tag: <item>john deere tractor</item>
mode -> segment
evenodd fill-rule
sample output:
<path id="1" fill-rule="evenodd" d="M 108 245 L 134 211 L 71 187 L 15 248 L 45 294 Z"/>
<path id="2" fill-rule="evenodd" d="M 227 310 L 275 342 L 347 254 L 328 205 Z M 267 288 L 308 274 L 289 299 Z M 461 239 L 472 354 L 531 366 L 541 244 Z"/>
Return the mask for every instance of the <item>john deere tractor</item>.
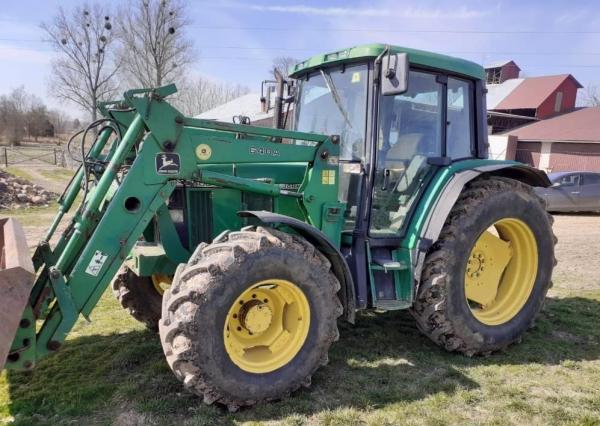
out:
<path id="1" fill-rule="evenodd" d="M 30 259 L 20 225 L 9 218 L 2 228 L 0 357 L 10 369 L 31 369 L 38 360 L 57 351 L 80 315 L 87 319 L 110 283 L 124 308 L 159 334 L 167 363 L 186 388 L 210 403 L 217 402 L 233 409 L 284 397 L 301 386 L 309 386 L 315 370 L 327 363 L 330 346 L 338 339 L 338 320 L 354 323 L 356 311 L 367 309 L 392 310 L 409 309 L 423 333 L 443 348 L 470 356 L 494 352 L 520 340 L 542 306 L 555 262 L 552 220 L 531 187 L 551 185 L 545 173 L 516 162 L 488 160 L 484 71 L 478 64 L 442 55 L 399 47 L 371 44 L 315 56 L 293 67 L 294 94 L 276 99 L 278 115 L 289 102 L 291 130 L 203 120 L 184 116 L 166 100 L 177 91 L 174 86 L 126 91 L 122 100 L 98 105 L 104 117 L 83 130 L 82 164 L 59 201 L 59 213 Z M 62 219 L 69 220 L 55 245 L 49 243 Z"/>

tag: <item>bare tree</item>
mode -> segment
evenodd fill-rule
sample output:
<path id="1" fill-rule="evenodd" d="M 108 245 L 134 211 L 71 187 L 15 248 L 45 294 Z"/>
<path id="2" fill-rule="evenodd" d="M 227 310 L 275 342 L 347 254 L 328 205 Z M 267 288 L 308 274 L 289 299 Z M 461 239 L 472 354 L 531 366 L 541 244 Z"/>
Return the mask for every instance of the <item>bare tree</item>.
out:
<path id="1" fill-rule="evenodd" d="M 185 115 L 193 116 L 223 104 L 250 92 L 249 88 L 239 85 L 232 85 L 224 83 L 218 83 L 202 77 L 199 77 L 193 80 L 184 80 L 181 85 L 181 90 L 172 101 L 176 107 L 180 109 Z"/>
<path id="2" fill-rule="evenodd" d="M 82 127 L 80 120 L 77 118 L 75 118 L 71 124 L 71 130 L 73 131 L 77 131 L 81 129 Z"/>
<path id="3" fill-rule="evenodd" d="M 54 136 L 54 129 L 52 124 L 49 119 L 48 111 L 45 105 L 40 103 L 32 105 L 25 115 L 25 122 L 28 136 L 33 138 L 37 142 L 39 136 Z"/>
<path id="4" fill-rule="evenodd" d="M 596 85 L 590 84 L 583 90 L 581 102 L 582 106 L 586 106 L 595 107 L 600 106 L 600 87 Z"/>
<path id="5" fill-rule="evenodd" d="M 279 70 L 279 72 L 284 76 L 282 77 L 287 78 L 289 74 L 289 70 L 291 66 L 298 64 L 301 61 L 292 57 L 283 56 L 281 57 L 277 57 L 273 59 L 273 67 Z M 270 74 L 275 79 L 274 70 L 270 70 Z"/>
<path id="6" fill-rule="evenodd" d="M 88 111 L 93 121 L 97 118 L 96 104 L 100 101 L 111 98 L 116 94 L 117 85 L 114 79 L 118 66 L 112 53 L 114 41 L 111 19 L 107 8 L 98 4 L 90 6 L 86 4 L 82 7 L 77 7 L 68 15 L 61 7 L 53 20 L 40 26 L 48 35 L 48 40 L 60 55 L 52 62 L 52 74 L 49 88 L 51 93 L 61 99 L 73 102 Z"/>
<path id="7" fill-rule="evenodd" d="M 119 29 L 118 34 L 121 41 L 120 59 L 123 65 L 123 71 L 129 83 L 146 87 L 157 87 L 169 83 L 181 80 L 184 75 L 189 64 L 193 63 L 193 47 L 190 41 L 185 38 L 184 29 L 189 24 L 185 4 L 180 0 L 130 0 L 126 9 L 119 13 Z"/>
<path id="8" fill-rule="evenodd" d="M 24 85 L 12 90 L 9 95 L 4 95 L 0 97 L 0 132 L 8 140 L 10 144 L 15 146 L 20 144 L 26 132 L 26 116 L 28 105 L 28 98 L 29 96 L 25 90 Z"/>
<path id="9" fill-rule="evenodd" d="M 54 127 L 55 133 L 56 136 L 66 134 L 70 130 L 69 127 L 71 123 L 71 119 L 68 114 L 61 110 L 53 109 L 48 112 L 48 116 L 50 121 Z"/>

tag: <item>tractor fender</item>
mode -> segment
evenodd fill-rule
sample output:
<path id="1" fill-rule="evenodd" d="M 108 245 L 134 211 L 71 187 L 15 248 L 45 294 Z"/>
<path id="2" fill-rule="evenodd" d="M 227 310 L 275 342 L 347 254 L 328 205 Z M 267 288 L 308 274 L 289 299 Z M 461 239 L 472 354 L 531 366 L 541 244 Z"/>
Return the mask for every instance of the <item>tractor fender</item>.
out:
<path id="1" fill-rule="evenodd" d="M 484 165 L 459 171 L 453 174 L 442 190 L 435 205 L 428 213 L 417 245 L 412 256 L 414 269 L 415 291 L 417 291 L 420 283 L 423 264 L 428 250 L 438 238 L 450 212 L 465 186 L 468 182 L 481 175 L 500 176 L 517 180 L 532 186 L 549 187 L 551 183 L 546 173 L 523 164 L 508 163 Z"/>
<path id="2" fill-rule="evenodd" d="M 312 244 L 330 261 L 331 265 L 332 271 L 341 284 L 341 288 L 338 294 L 344 310 L 343 316 L 349 323 L 354 323 L 356 306 L 355 301 L 355 292 L 353 280 L 349 267 L 341 252 L 326 234 L 320 230 L 300 220 L 288 216 L 266 211 L 241 211 L 237 213 L 241 217 L 253 217 L 266 224 L 280 224 L 288 226 Z"/>

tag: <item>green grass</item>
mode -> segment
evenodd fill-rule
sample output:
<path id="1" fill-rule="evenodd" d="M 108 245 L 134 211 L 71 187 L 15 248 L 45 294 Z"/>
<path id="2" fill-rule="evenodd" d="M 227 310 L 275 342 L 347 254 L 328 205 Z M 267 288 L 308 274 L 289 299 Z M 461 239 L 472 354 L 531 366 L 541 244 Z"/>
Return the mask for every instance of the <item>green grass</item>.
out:
<path id="1" fill-rule="evenodd" d="M 331 349 L 330 364 L 315 373 L 311 389 L 298 391 L 289 399 L 248 409 L 232 414 L 219 407 L 205 405 L 196 397 L 185 391 L 166 365 L 157 335 L 147 331 L 120 309 L 110 292 L 106 293 L 91 317 L 92 323 L 80 320 L 61 351 L 41 361 L 33 373 L 5 372 L 0 375 L 0 422 L 12 420 L 17 424 L 153 424 L 206 424 L 261 423 L 345 425 L 420 424 L 437 425 L 473 423 L 478 424 L 549 424 L 598 425 L 600 420 L 600 290 L 549 298 L 536 326 L 526 334 L 524 341 L 505 352 L 486 357 L 469 358 L 444 352 L 419 333 L 407 312 L 381 314 L 367 313 L 358 316 L 356 326 L 342 325 L 341 338 Z"/>
<path id="2" fill-rule="evenodd" d="M 18 219 L 23 226 L 38 226 L 47 225 L 55 215 L 58 209 L 58 202 L 50 202 L 47 208 L 42 206 L 17 209 L 4 210 L 0 210 L 0 215 L 3 217 L 12 217 Z"/>
<path id="3" fill-rule="evenodd" d="M 24 169 L 20 167 L 9 167 L 4 169 L 7 172 L 17 177 L 31 181 L 33 176 Z"/>
<path id="4" fill-rule="evenodd" d="M 258 406 L 232 414 L 220 406 L 205 406 L 200 399 L 184 390 L 165 362 L 158 336 L 146 330 L 119 307 L 110 291 L 106 292 L 91 316 L 92 323 L 80 319 L 60 352 L 42 360 L 31 373 L 9 371 L 0 373 L 0 424 L 10 422 L 17 425 L 94 424 L 260 424 L 387 425 L 408 424 L 441 425 L 468 424 L 513 425 L 600 425 L 600 290 L 598 286 L 573 290 L 578 282 L 560 274 L 535 327 L 526 334 L 523 342 L 493 356 L 469 358 L 444 352 L 419 333 L 407 312 L 378 313 L 368 312 L 359 315 L 355 326 L 341 324 L 341 340 L 332 346 L 329 365 L 318 370 L 309 390 L 303 389 L 284 401 Z M 28 226 L 46 225 L 57 208 L 53 207 L 8 211 Z"/>
<path id="5" fill-rule="evenodd" d="M 49 179 L 61 182 L 68 182 L 72 177 L 75 173 L 75 171 L 69 169 L 63 168 L 56 168 L 52 170 L 47 170 L 41 169 L 39 172 L 40 174 Z"/>

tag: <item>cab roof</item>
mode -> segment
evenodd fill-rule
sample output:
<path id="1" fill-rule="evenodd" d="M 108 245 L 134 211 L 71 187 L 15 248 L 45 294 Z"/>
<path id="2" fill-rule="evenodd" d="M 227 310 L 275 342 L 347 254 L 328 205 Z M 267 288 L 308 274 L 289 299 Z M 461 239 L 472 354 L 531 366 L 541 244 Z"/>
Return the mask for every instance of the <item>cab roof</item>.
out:
<path id="1" fill-rule="evenodd" d="M 483 67 L 473 62 L 462 59 L 436 53 L 414 49 L 397 46 L 390 46 L 391 53 L 407 53 L 409 62 L 424 67 L 442 70 L 476 79 L 485 79 L 485 72 Z M 318 68 L 345 62 L 352 62 L 374 58 L 378 56 L 383 52 L 387 45 L 383 44 L 366 44 L 314 56 L 290 68 L 290 77 L 294 78 L 298 78 L 306 73 Z"/>

